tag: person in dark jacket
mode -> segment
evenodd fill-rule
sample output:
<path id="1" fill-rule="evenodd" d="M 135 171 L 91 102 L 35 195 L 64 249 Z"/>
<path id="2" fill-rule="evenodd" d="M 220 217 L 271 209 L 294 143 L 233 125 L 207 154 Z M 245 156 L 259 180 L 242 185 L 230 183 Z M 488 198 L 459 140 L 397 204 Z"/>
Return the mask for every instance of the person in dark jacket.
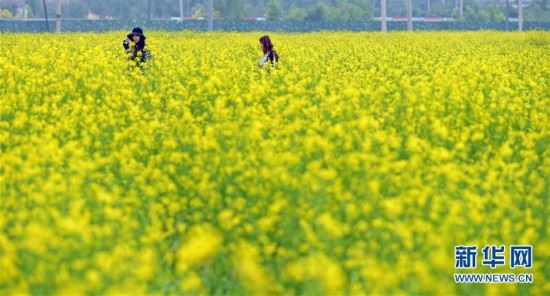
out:
<path id="1" fill-rule="evenodd" d="M 263 68 L 264 64 L 269 61 L 272 65 L 274 67 L 276 67 L 279 59 L 277 52 L 273 49 L 274 47 L 269 37 L 270 36 L 264 35 L 266 36 L 263 36 L 259 39 L 261 48 L 264 54 L 260 60 L 259 65 L 260 68 Z"/>
<path id="2" fill-rule="evenodd" d="M 139 67 L 143 70 L 142 64 L 150 60 L 152 56 L 150 49 L 146 45 L 146 38 L 141 28 L 135 26 L 132 31 L 123 42 L 123 46 L 128 56 L 128 60 L 134 61 L 138 67 Z"/>

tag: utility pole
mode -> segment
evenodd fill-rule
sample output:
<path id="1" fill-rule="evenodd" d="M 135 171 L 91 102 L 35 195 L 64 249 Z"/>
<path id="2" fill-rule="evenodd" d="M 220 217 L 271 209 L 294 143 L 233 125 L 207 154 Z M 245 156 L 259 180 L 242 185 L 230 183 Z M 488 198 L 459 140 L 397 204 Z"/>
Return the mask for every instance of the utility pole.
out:
<path id="1" fill-rule="evenodd" d="M 56 0 L 56 33 L 60 33 L 61 31 L 61 0 Z"/>
<path id="2" fill-rule="evenodd" d="M 49 29 L 49 22 L 48 17 L 47 8 L 45 0 L 43 0 L 43 5 L 44 13 L 45 17 L 46 25 L 47 32 L 51 31 Z"/>
<path id="3" fill-rule="evenodd" d="M 459 9 L 459 0 L 454 0 L 454 7 L 453 12 L 456 11 L 460 10 Z"/>
<path id="4" fill-rule="evenodd" d="M 464 2 L 463 0 L 459 0 L 459 15 L 461 19 L 463 18 L 464 8 Z"/>
<path id="5" fill-rule="evenodd" d="M 523 9 L 522 0 L 518 0 L 518 30 L 521 31 L 523 30 Z"/>
<path id="6" fill-rule="evenodd" d="M 180 13 L 180 22 L 182 22 L 184 17 L 184 4 L 183 0 L 181 0 L 179 1 Z"/>
<path id="7" fill-rule="evenodd" d="M 408 31 L 412 31 L 413 30 L 412 15 L 412 0 L 407 0 L 407 29 Z"/>
<path id="8" fill-rule="evenodd" d="M 388 0 L 381 0 L 381 31 L 383 32 L 387 32 L 387 12 L 386 1 Z"/>
<path id="9" fill-rule="evenodd" d="M 427 16 L 430 16 L 431 12 L 431 1 L 429 0 L 427 0 Z"/>
<path id="10" fill-rule="evenodd" d="M 25 0 L 23 0 L 22 16 L 25 21 L 28 17 L 27 6 L 27 1 Z"/>
<path id="11" fill-rule="evenodd" d="M 213 0 L 208 0 L 208 31 L 211 32 L 213 31 Z"/>

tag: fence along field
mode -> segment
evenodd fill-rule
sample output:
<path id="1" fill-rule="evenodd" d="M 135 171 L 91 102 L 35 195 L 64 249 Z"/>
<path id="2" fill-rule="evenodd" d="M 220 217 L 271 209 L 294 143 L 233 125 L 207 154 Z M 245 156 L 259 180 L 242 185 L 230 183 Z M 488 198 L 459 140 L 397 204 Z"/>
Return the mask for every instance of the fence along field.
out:
<path id="1" fill-rule="evenodd" d="M 0 82 L 0 293 L 5 294 L 115 294 L 119 293 L 222 294 L 376 294 L 419 293 L 442 294 L 514 293 L 540 295 L 548 293 L 549 232 L 547 225 L 550 165 L 549 72 L 550 35 L 546 32 L 510 33 L 339 33 L 271 34 L 280 56 L 279 68 L 270 72 L 257 69 L 259 33 L 191 33 L 147 32 L 154 59 L 144 75 L 128 69 L 120 44 L 125 32 L 64 34 L 2 34 Z M 470 243 L 532 244 L 534 249 L 533 285 L 454 285 L 454 246 Z"/>
<path id="2" fill-rule="evenodd" d="M 358 21 L 348 22 L 326 21 L 249 21 L 227 20 L 215 20 L 212 28 L 217 31 L 259 32 L 263 31 L 278 32 L 301 32 L 324 31 L 381 31 L 381 21 Z M 95 20 L 81 20 L 63 19 L 61 26 L 63 32 L 89 32 L 121 30 L 123 28 L 131 28 L 138 25 L 150 30 L 171 31 L 206 31 L 209 23 L 205 20 L 192 20 L 183 22 L 160 20 L 153 21 Z M 462 31 L 489 30 L 508 31 L 518 31 L 518 21 L 414 21 L 412 26 L 415 31 L 443 31 L 447 30 Z M 29 19 L 25 21 L 17 20 L 0 20 L 0 32 L 55 32 L 56 22 L 51 20 L 47 23 L 42 20 Z M 526 21 L 522 23 L 522 30 L 550 30 L 550 22 L 538 21 Z M 386 26 L 388 31 L 407 31 L 407 21 L 402 21 L 388 21 Z"/>

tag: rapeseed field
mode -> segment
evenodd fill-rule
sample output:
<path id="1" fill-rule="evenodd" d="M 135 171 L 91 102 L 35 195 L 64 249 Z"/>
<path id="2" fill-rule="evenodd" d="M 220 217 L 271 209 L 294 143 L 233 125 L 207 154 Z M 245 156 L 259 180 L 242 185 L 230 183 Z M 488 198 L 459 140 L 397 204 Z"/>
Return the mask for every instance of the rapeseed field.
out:
<path id="1" fill-rule="evenodd" d="M 493 32 L 445 33 L 346 33 L 270 34 L 281 59 L 277 69 L 258 69 L 260 33 L 200 33 L 146 32 L 153 59 L 143 72 L 128 65 L 121 43 L 125 32 L 59 34 L 0 34 L 0 295 L 160 294 L 231 295 L 489 294 L 494 295 L 521 294 L 542 295 L 550 293 L 550 203 L 550 34 L 546 32 L 506 33 Z M 455 284 L 455 245 L 533 245 L 533 269 L 478 268 L 476 272 L 533 273 L 533 284 Z"/>

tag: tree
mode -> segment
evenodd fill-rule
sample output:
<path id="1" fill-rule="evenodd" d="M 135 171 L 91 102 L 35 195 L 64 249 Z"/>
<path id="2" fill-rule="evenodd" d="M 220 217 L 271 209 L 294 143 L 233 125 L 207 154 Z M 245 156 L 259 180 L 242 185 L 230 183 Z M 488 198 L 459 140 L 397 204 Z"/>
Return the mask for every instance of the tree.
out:
<path id="1" fill-rule="evenodd" d="M 305 19 L 307 15 L 307 11 L 305 9 L 297 7 L 294 5 L 292 5 L 289 10 L 289 11 L 288 15 L 286 19 L 288 20 L 295 21 L 301 21 Z"/>
<path id="2" fill-rule="evenodd" d="M 495 2 L 495 3 L 488 5 L 485 10 L 485 19 L 493 21 L 505 21 L 506 17 L 503 9 L 499 4 Z"/>
<path id="3" fill-rule="evenodd" d="M 266 10 L 265 15 L 267 19 L 272 20 L 279 20 L 281 19 L 283 14 L 283 10 L 281 4 L 278 0 L 270 0 L 266 8 Z"/>
<path id="4" fill-rule="evenodd" d="M 357 0 L 356 2 L 357 12 L 359 16 L 360 20 L 371 20 L 373 16 L 373 12 L 374 8 L 371 1 L 367 0 Z"/>
<path id="5" fill-rule="evenodd" d="M 0 18 L 12 18 L 13 16 L 12 12 L 10 10 L 6 9 L 1 9 L 0 12 Z"/>
<path id="6" fill-rule="evenodd" d="M 372 7 L 370 2 L 368 1 L 361 0 L 356 3 L 351 3 L 347 0 L 338 0 L 337 7 L 333 10 L 335 11 L 332 16 L 332 19 L 338 21 L 364 21 L 369 20 L 372 16 Z"/>
<path id="7" fill-rule="evenodd" d="M 88 7 L 87 7 L 85 2 L 79 1 L 72 1 L 64 4 L 63 9 L 63 14 L 65 18 L 86 18 L 86 17 L 88 13 Z"/>
<path id="8" fill-rule="evenodd" d="M 202 18 L 206 17 L 205 9 L 202 4 L 201 6 L 200 4 L 195 6 L 194 6 L 192 10 L 192 17 L 198 18 Z"/>
<path id="9" fill-rule="evenodd" d="M 532 4 L 528 7 L 525 9 L 524 14 L 525 21 L 550 21 L 550 0 L 533 0 Z"/>
<path id="10" fill-rule="evenodd" d="M 214 0 L 214 7 L 219 11 L 221 16 L 226 19 L 241 19 L 245 16 L 244 9 L 244 0 Z"/>
<path id="11" fill-rule="evenodd" d="M 310 21 L 321 21 L 330 19 L 330 7 L 326 4 L 323 2 L 321 2 L 316 4 L 313 8 L 308 11 L 305 20 Z"/>
<path id="12" fill-rule="evenodd" d="M 259 16 L 264 15 L 270 19 L 304 20 L 317 21 L 324 20 L 347 21 L 362 21 L 370 19 L 374 14 L 374 6 L 376 6 L 376 16 L 380 15 L 379 0 L 213 0 L 215 9 L 214 14 L 226 19 L 241 19 L 246 16 Z M 90 13 L 98 16 L 103 19 L 110 18 L 128 20 L 146 20 L 148 13 L 148 3 L 152 3 L 150 15 L 152 19 L 179 16 L 179 0 L 63 0 L 63 18 L 84 18 Z M 505 0 L 463 0 L 464 6 L 464 20 L 503 20 L 507 17 L 517 17 L 517 0 L 510 0 L 509 11 L 505 10 Z M 458 18 L 460 14 L 458 9 L 452 14 L 455 4 L 455 0 L 413 0 L 413 16 L 427 16 L 427 1 L 430 1 L 430 14 L 435 16 L 448 17 L 452 15 Z M 524 9 L 525 21 L 550 21 L 550 0 L 532 0 L 531 4 Z M 25 1 L 33 12 L 33 17 L 44 17 L 44 2 L 40 0 L 0 0 L 0 8 L 6 8 L 14 15 L 20 16 L 22 12 L 17 12 Z M 185 15 L 205 16 L 207 12 L 207 0 L 184 0 Z M 392 0 L 387 2 L 387 16 L 406 16 L 407 0 Z M 55 15 L 55 1 L 46 0 L 48 15 L 52 19 Z M 456 0 L 456 7 L 460 2 Z"/>
<path id="13" fill-rule="evenodd" d="M 472 21 L 483 21 L 485 17 L 484 16 L 482 12 L 482 9 L 475 3 L 469 3 L 466 7 L 464 15 L 463 20 Z M 458 8 L 453 9 L 453 17 L 456 18 L 460 19 Z"/>

